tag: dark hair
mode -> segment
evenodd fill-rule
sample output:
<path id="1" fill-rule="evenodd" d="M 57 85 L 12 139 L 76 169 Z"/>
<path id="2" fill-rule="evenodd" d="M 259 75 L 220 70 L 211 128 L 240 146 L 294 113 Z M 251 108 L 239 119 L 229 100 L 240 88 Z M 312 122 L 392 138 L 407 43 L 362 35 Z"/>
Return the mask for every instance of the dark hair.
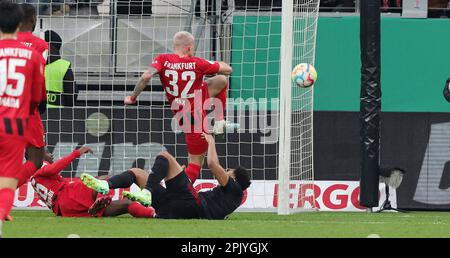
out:
<path id="1" fill-rule="evenodd" d="M 45 34 L 45 41 L 58 50 L 60 50 L 62 44 L 62 40 L 58 33 L 55 33 L 57 32 L 50 30 L 46 30 L 44 34 Z"/>
<path id="2" fill-rule="evenodd" d="M 240 166 L 236 168 L 235 167 L 234 173 L 236 182 L 238 183 L 243 191 L 247 189 L 250 185 L 251 184 L 250 177 L 250 176 L 246 168 Z"/>
<path id="3" fill-rule="evenodd" d="M 0 1 L 0 31 L 4 33 L 8 33 L 8 34 L 16 32 L 16 31 L 19 26 L 23 16 L 23 13 L 21 9 L 18 4 L 4 1 Z"/>
<path id="4" fill-rule="evenodd" d="M 27 3 L 23 3 L 20 5 L 23 13 L 22 23 L 33 23 L 34 21 L 34 16 L 35 18 L 37 14 L 36 9 L 33 5 Z"/>

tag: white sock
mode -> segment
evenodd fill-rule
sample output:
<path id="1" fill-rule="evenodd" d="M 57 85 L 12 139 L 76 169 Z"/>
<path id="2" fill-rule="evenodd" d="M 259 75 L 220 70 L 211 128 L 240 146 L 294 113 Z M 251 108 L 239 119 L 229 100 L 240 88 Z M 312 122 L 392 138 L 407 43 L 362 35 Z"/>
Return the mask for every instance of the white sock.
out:
<path id="1" fill-rule="evenodd" d="M 148 189 L 144 188 L 142 191 L 143 193 L 147 193 L 147 194 L 151 195 L 151 193 Z"/>

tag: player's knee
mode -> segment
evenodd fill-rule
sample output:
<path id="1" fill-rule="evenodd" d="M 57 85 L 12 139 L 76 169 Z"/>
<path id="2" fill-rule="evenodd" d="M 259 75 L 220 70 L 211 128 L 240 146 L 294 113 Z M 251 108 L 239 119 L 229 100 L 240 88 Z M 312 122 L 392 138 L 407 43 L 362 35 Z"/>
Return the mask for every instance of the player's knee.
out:
<path id="1" fill-rule="evenodd" d="M 158 156 L 164 156 L 171 155 L 166 151 L 162 151 L 158 153 Z"/>
<path id="2" fill-rule="evenodd" d="M 222 75 L 218 75 L 216 76 L 215 76 L 210 84 L 208 84 L 208 85 L 216 90 L 220 90 L 219 91 L 225 88 L 228 84 L 228 78 L 226 76 Z"/>
<path id="3" fill-rule="evenodd" d="M 141 188 L 143 188 L 148 179 L 148 173 L 145 171 L 141 169 L 137 168 L 134 168 L 127 170 L 134 175 L 135 179 L 135 183 Z"/>
<path id="4" fill-rule="evenodd" d="M 218 84 L 219 82 L 221 86 L 222 85 L 226 86 L 228 83 L 228 78 L 224 75 L 219 75 L 217 76 Z"/>
<path id="5" fill-rule="evenodd" d="M 129 172 L 133 174 L 137 177 L 141 175 L 143 173 L 145 173 L 142 169 L 138 168 L 132 168 L 128 170 Z"/>
<path id="6" fill-rule="evenodd" d="M 173 157 L 170 153 L 166 151 L 163 151 L 159 153 L 158 156 L 161 156 L 169 160 L 171 160 Z"/>
<path id="7" fill-rule="evenodd" d="M 169 168 L 169 160 L 165 154 L 161 154 L 156 157 L 152 170 L 155 173 L 160 173 L 167 174 L 167 172 Z"/>

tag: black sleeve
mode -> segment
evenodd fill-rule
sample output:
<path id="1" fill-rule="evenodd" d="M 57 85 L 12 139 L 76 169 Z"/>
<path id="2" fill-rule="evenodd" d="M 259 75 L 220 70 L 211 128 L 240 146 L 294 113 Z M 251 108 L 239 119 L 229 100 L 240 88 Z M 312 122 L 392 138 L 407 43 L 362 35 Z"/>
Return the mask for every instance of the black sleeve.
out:
<path id="1" fill-rule="evenodd" d="M 448 78 L 446 82 L 445 87 L 443 93 L 445 98 L 449 103 L 450 101 L 450 88 L 449 90 L 450 84 L 450 78 Z"/>
<path id="2" fill-rule="evenodd" d="M 47 106 L 47 101 L 43 101 L 39 104 L 38 109 L 40 114 L 44 114 L 46 112 Z"/>
<path id="3" fill-rule="evenodd" d="M 74 76 L 73 72 L 71 68 L 69 68 L 65 75 L 63 79 L 63 83 L 64 93 L 62 94 L 62 98 L 64 105 L 69 107 L 74 106 L 75 102 L 76 103 L 78 92 L 75 81 L 74 80 Z"/>

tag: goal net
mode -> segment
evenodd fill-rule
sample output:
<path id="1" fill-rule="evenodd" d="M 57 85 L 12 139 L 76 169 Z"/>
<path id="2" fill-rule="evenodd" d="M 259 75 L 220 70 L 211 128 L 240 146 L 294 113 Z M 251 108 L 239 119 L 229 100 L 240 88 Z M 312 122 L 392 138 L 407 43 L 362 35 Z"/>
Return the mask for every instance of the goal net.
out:
<path id="1" fill-rule="evenodd" d="M 74 81 L 62 74 L 63 85 L 59 91 L 65 92 L 59 97 L 58 89 L 52 88 L 48 96 L 57 99 L 56 105 L 49 107 L 43 119 L 48 147 L 55 160 L 64 157 L 79 146 L 89 145 L 96 154 L 80 157 L 61 174 L 74 180 L 83 172 L 98 176 L 118 174 L 132 167 L 150 169 L 156 156 L 161 150 L 167 150 L 176 157 L 181 164 L 187 164 L 187 153 L 184 135 L 174 130 L 172 113 L 159 79 L 155 77 L 140 97 L 137 106 L 125 106 L 122 101 L 133 89 L 141 73 L 147 69 L 157 54 L 172 52 L 172 39 L 175 33 L 182 30 L 190 31 L 196 39 L 196 55 L 209 60 L 220 60 L 231 64 L 233 72 L 229 79 L 227 120 L 241 124 L 238 133 L 229 133 L 222 139 L 216 139 L 221 163 L 228 169 L 240 165 L 249 169 L 253 181 L 244 198 L 241 211 L 276 211 L 284 215 L 296 210 L 315 209 L 313 186 L 313 88 L 303 89 L 293 85 L 290 75 L 292 68 L 300 62 L 314 65 L 315 43 L 319 0 L 266 1 L 262 0 L 225 1 L 217 0 L 156 0 L 122 1 L 118 0 L 78 1 L 33 1 L 38 10 L 38 21 L 35 34 L 43 38 L 50 29 L 62 38 L 60 49 L 53 36 L 50 43 L 53 48 L 50 63 L 61 58 L 70 62 Z M 41 207 L 41 203 L 32 198 L 32 189 L 29 185 L 20 189 L 16 202 L 16 207 Z M 208 189 L 214 186 L 213 176 L 205 166 L 196 185 L 199 190 Z"/>

